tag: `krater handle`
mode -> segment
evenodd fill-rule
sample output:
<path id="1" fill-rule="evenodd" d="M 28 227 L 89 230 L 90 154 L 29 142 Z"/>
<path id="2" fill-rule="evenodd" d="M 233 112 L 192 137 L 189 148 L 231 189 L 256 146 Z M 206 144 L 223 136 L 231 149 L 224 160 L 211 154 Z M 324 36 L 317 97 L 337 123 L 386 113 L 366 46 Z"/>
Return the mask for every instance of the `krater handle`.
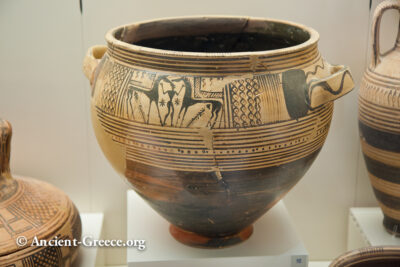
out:
<path id="1" fill-rule="evenodd" d="M 92 86 L 94 81 L 94 75 L 97 67 L 100 61 L 105 53 L 107 49 L 107 47 L 103 45 L 97 45 L 89 48 L 84 58 L 83 65 L 83 71 L 85 75 L 89 80 L 90 81 L 90 85 Z"/>
<path id="2" fill-rule="evenodd" d="M 311 80 L 308 91 L 309 99 L 309 104 L 311 108 L 315 108 L 334 100 L 337 99 L 351 91 L 354 87 L 354 82 L 348 67 L 341 65 L 330 65 L 331 71 L 331 75 L 324 78 Z"/>
<path id="3" fill-rule="evenodd" d="M 381 60 L 381 56 L 385 54 L 380 54 L 380 43 L 379 39 L 380 35 L 380 26 L 382 17 L 385 11 L 392 9 L 397 9 L 400 13 L 400 1 L 391 0 L 393 1 L 385 1 L 379 4 L 375 10 L 373 19 L 372 30 L 372 41 L 373 45 L 372 50 L 372 60 L 371 65 L 373 69 L 379 64 Z M 400 25 L 399 28 L 396 40 L 395 46 L 387 52 L 391 51 L 400 46 Z"/>
<path id="4" fill-rule="evenodd" d="M 291 69 L 282 73 L 282 84 L 287 110 L 291 119 L 297 119 L 308 114 L 309 111 L 321 106 L 338 98 L 350 92 L 354 87 L 354 82 L 348 67 L 341 65 L 331 65 L 327 63 L 325 64 L 328 65 L 316 66 L 314 74 L 319 66 L 323 69 L 327 68 L 327 76 L 322 78 L 314 77 L 308 81 L 308 76 L 303 69 Z"/>

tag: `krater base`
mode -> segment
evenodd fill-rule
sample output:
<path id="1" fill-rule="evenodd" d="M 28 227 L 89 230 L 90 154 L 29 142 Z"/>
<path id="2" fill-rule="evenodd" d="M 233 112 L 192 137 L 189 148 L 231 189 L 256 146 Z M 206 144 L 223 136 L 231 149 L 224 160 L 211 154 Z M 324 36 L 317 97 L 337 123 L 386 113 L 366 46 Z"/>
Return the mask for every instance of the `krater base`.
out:
<path id="1" fill-rule="evenodd" d="M 252 235 L 253 231 L 253 227 L 252 225 L 235 234 L 227 236 L 218 236 L 214 237 L 204 236 L 193 232 L 187 231 L 173 225 L 170 225 L 169 230 L 172 236 L 178 241 L 186 245 L 194 247 L 203 248 L 222 248 L 227 247 L 238 244 L 248 239 Z"/>

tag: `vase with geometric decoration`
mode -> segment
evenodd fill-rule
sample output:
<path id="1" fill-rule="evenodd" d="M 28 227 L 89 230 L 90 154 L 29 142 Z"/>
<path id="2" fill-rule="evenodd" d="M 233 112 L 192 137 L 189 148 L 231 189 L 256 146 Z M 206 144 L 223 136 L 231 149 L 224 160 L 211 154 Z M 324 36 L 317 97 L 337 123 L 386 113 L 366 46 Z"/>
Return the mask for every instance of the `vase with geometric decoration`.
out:
<path id="1" fill-rule="evenodd" d="M 45 266 L 53 266 L 70 267 L 77 255 L 81 236 L 81 222 L 79 212 L 67 195 L 57 188 L 47 183 L 31 178 L 12 176 L 9 168 L 11 144 L 11 126 L 9 122 L 0 119 L 0 266 L 15 266 L 22 267 Z"/>
<path id="2" fill-rule="evenodd" d="M 383 212 L 384 216 L 383 224 L 386 230 L 390 233 L 396 235 L 400 235 L 400 30 L 397 37 L 395 46 L 384 54 L 381 54 L 380 49 L 379 36 L 381 19 L 383 14 L 386 10 L 394 9 L 400 11 L 400 1 L 383 1 L 376 9 L 373 19 L 372 32 L 372 57 L 371 62 L 364 75 L 359 92 L 359 130 L 362 149 L 372 186 L 376 197 Z"/>
<path id="3" fill-rule="evenodd" d="M 92 121 L 97 139 L 105 155 L 117 172 L 126 178 L 140 196 L 163 217 L 171 223 L 170 232 L 177 240 L 187 245 L 205 248 L 215 248 L 233 245 L 249 238 L 253 230 L 252 224 L 279 201 L 301 178 L 317 156 L 327 136 L 333 111 L 333 101 L 353 90 L 353 82 L 349 69 L 341 65 L 331 65 L 322 57 L 318 49 L 319 34 L 311 28 L 292 22 L 260 18 L 217 16 L 196 16 L 153 20 L 121 26 L 109 31 L 106 36 L 108 46 L 97 46 L 90 48 L 84 60 L 84 72 L 92 86 L 91 107 Z"/>

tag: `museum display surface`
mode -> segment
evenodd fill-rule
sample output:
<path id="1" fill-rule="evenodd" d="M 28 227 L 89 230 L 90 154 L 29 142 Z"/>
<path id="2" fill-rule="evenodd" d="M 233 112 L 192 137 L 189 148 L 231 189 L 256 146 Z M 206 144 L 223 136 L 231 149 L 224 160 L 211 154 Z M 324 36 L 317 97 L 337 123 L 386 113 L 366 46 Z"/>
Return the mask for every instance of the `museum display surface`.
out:
<path id="1" fill-rule="evenodd" d="M 382 226 L 384 215 L 379 207 L 354 207 L 350 208 L 348 225 L 347 236 L 347 249 L 348 251 L 364 247 L 379 246 L 400 246 L 400 238 L 395 238 L 397 237 L 390 233 Z"/>
<path id="2" fill-rule="evenodd" d="M 171 223 L 170 232 L 177 240 L 187 245 L 208 248 L 217 248 L 233 245 L 249 238 L 253 230 L 252 224 L 284 196 L 299 180 L 311 165 L 321 148 L 328 132 L 333 109 L 332 101 L 353 89 L 353 80 L 347 67 L 329 64 L 320 55 L 317 44 L 319 36 L 315 30 L 292 22 L 244 17 L 215 17 L 211 16 L 163 19 L 122 26 L 109 31 L 106 36 L 108 46 L 95 46 L 90 49 L 84 60 L 84 71 L 92 86 L 92 121 L 97 139 L 104 153 L 117 172 L 125 176 L 138 194 L 142 197 L 160 214 Z"/>
<path id="3" fill-rule="evenodd" d="M 400 93 L 400 30 L 397 37 L 395 46 L 386 53 L 382 55 L 380 49 L 380 25 L 382 17 L 385 11 L 391 9 L 400 10 L 400 1 L 384 1 L 377 8 L 373 17 L 372 34 L 372 57 L 370 66 L 365 72 L 359 91 L 359 124 L 361 144 L 371 183 L 376 197 L 384 214 L 383 224 L 387 231 L 395 235 L 400 235 Z"/>
<path id="4" fill-rule="evenodd" d="M 9 121 L 0 119 L 0 238 L 0 266 L 26 267 L 51 266 L 70 267 L 78 252 L 79 246 L 58 246 L 34 244 L 35 240 L 39 242 L 54 240 L 72 241 L 73 239 L 80 240 L 81 236 L 81 221 L 78 211 L 72 202 L 62 191 L 47 183 L 30 178 L 21 177 L 15 178 L 11 175 L 9 165 L 10 161 L 11 139 L 12 130 Z"/>

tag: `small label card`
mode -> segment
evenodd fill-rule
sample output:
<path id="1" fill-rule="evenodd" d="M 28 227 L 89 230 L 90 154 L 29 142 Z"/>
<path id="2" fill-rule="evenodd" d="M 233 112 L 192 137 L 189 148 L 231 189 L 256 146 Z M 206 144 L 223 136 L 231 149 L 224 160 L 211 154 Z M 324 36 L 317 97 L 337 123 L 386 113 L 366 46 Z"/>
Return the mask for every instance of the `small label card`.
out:
<path id="1" fill-rule="evenodd" d="M 293 255 L 291 259 L 291 267 L 307 267 L 308 265 L 308 256 L 306 255 Z"/>

